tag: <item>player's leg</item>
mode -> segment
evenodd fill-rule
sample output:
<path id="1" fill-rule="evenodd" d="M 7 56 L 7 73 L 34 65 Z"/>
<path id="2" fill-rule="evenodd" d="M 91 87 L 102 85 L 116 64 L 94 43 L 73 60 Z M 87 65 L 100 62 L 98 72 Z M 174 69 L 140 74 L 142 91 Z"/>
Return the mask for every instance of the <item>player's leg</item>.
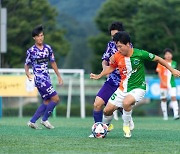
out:
<path id="1" fill-rule="evenodd" d="M 172 107 L 174 115 L 174 119 L 176 120 L 179 119 L 179 108 L 178 103 L 176 97 L 176 88 L 174 87 L 172 88 L 171 88 L 169 92 L 170 92 L 171 99 L 170 106 L 171 107 Z"/>
<path id="2" fill-rule="evenodd" d="M 116 91 L 117 87 L 118 86 L 111 85 L 107 80 L 99 91 L 96 97 L 94 104 L 94 108 L 93 113 L 95 123 L 96 122 L 102 122 L 102 117 L 104 118 L 103 114 L 103 110 L 102 110 L 104 105 L 106 105 L 108 101 L 112 94 Z M 112 117 L 113 119 L 113 114 Z"/>
<path id="3" fill-rule="evenodd" d="M 38 129 L 38 125 L 36 124 L 35 124 L 38 119 L 43 115 L 47 107 L 47 103 L 48 105 L 47 101 L 44 101 L 44 99 L 41 105 L 40 105 L 34 114 L 31 119 L 27 124 L 29 127 L 36 129 Z M 44 92 L 43 88 L 39 87 L 41 88 L 37 87 L 40 94 L 43 100 L 44 98 L 44 93 L 43 90 Z"/>
<path id="4" fill-rule="evenodd" d="M 123 126 L 124 135 L 126 138 L 130 138 L 131 136 L 130 126 L 130 122 L 132 119 L 132 106 L 136 103 L 134 102 L 138 102 L 144 97 L 145 93 L 145 90 L 141 89 L 135 89 L 130 92 L 128 94 L 123 100 Z"/>
<path id="5" fill-rule="evenodd" d="M 93 113 L 94 120 L 95 124 L 97 122 L 102 122 L 103 110 L 102 109 L 104 105 L 105 104 L 103 99 L 102 98 L 101 99 L 102 95 L 98 96 L 97 95 L 94 102 L 94 106 Z"/>
<path id="6" fill-rule="evenodd" d="M 167 106 L 167 89 L 162 89 L 161 87 L 160 92 L 161 105 L 161 109 L 163 114 L 163 118 L 164 120 L 168 120 Z"/>
<path id="7" fill-rule="evenodd" d="M 42 123 L 46 128 L 51 129 L 55 128 L 54 127 L 48 120 L 48 119 L 52 113 L 54 109 L 58 103 L 59 101 L 59 97 L 56 92 L 55 90 L 54 92 L 50 94 L 50 100 L 45 111 L 41 121 L 41 125 Z"/>

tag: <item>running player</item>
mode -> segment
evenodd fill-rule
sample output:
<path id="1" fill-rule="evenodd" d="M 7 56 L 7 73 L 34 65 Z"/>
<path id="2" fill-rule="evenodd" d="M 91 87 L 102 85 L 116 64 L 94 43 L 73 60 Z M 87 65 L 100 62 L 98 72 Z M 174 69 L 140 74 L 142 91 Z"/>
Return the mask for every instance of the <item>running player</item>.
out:
<path id="1" fill-rule="evenodd" d="M 113 125 L 111 124 L 110 126 L 110 123 L 113 117 L 113 115 L 108 116 L 104 115 L 103 117 L 103 108 L 107 103 L 112 94 L 115 92 L 119 85 L 120 79 L 119 69 L 115 69 L 112 73 L 108 74 L 108 77 L 104 84 L 99 91 L 96 96 L 94 103 L 94 108 L 93 112 L 94 122 L 101 122 L 105 123 L 109 126 L 108 129 L 109 131 L 113 129 Z M 117 52 L 117 49 L 115 44 L 112 40 L 108 42 L 106 51 L 104 53 L 102 57 L 102 68 L 104 69 L 108 66 L 109 66 L 110 57 L 115 53 Z M 124 31 L 124 28 L 122 23 L 120 22 L 114 22 L 110 25 L 109 30 L 109 32 L 112 38 L 117 32 L 121 31 Z M 132 120 L 131 122 L 131 129 L 135 128 L 134 127 L 134 124 Z M 116 110 L 112 113 L 114 113 L 116 119 L 117 119 L 117 113 L 114 112 L 118 111 Z M 89 137 L 94 137 L 92 133 Z"/>
<path id="2" fill-rule="evenodd" d="M 48 45 L 43 43 L 44 39 L 43 28 L 40 24 L 40 26 L 35 27 L 32 32 L 32 36 L 35 41 L 35 43 L 32 47 L 27 50 L 27 54 L 25 64 L 25 72 L 29 80 L 32 80 L 32 77 L 29 71 L 29 66 L 31 65 L 33 69 L 35 84 L 43 100 L 42 104 L 39 107 L 31 119 L 27 124 L 30 128 L 38 129 L 38 125 L 36 123 L 37 120 L 42 116 L 41 124 L 45 126 L 45 127 L 49 129 L 53 129 L 54 127 L 48 120 L 49 117 L 53 111 L 53 110 L 58 103 L 59 101 L 59 97 L 56 92 L 53 88 L 50 79 L 48 68 L 48 63 L 49 61 L 57 76 L 59 84 L 62 85 L 63 81 L 58 70 L 55 60 L 52 48 Z"/>
<path id="3" fill-rule="evenodd" d="M 110 66 L 106 67 L 101 73 L 97 75 L 92 73 L 90 74 L 90 78 L 93 79 L 98 79 L 112 72 L 118 67 L 121 75 L 121 80 L 119 86 L 119 87 L 111 97 L 108 102 L 105 108 L 104 109 L 104 113 L 107 117 L 108 116 L 112 115 L 114 110 L 115 110 L 119 107 L 123 107 L 123 127 L 124 135 L 126 138 L 130 138 L 131 136 L 130 126 L 129 123 L 131 119 L 132 111 L 132 106 L 143 98 L 145 94 L 146 86 L 145 78 L 144 63 L 147 60 L 151 61 L 155 61 L 166 67 L 169 71 L 170 70 L 173 75 L 179 77 L 180 75 L 180 71 L 174 69 L 164 60 L 158 56 L 155 55 L 146 51 L 138 49 L 132 47 L 130 43 L 131 43 L 129 34 L 125 32 L 119 32 L 114 35 L 113 39 L 116 43 L 117 48 L 118 50 L 110 59 Z"/>
<path id="4" fill-rule="evenodd" d="M 156 70 L 158 73 L 160 80 L 160 93 L 161 103 L 161 107 L 163 114 L 163 118 L 164 120 L 168 120 L 167 105 L 167 100 L 168 94 L 169 94 L 171 98 L 171 102 L 170 102 L 169 106 L 173 109 L 174 117 L 175 120 L 179 119 L 179 116 L 178 111 L 179 113 L 178 103 L 176 99 L 176 86 L 174 77 L 170 71 L 165 67 L 160 64 L 158 64 Z M 166 48 L 165 50 L 164 48 L 164 58 L 167 63 L 172 67 L 175 68 L 177 67 L 177 63 L 171 59 L 173 58 L 172 51 L 170 48 Z"/>

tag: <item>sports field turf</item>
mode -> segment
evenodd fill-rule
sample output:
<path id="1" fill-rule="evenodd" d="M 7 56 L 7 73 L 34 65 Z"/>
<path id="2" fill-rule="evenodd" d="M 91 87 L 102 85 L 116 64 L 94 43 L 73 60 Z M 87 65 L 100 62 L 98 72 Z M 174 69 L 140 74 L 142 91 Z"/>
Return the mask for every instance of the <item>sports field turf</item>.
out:
<path id="1" fill-rule="evenodd" d="M 148 154 L 154 153 L 161 154 L 173 154 L 171 153 L 180 154 L 180 120 L 175 121 L 171 119 L 167 121 L 163 121 L 161 117 L 134 117 L 135 129 L 132 133 L 132 138 L 128 139 L 123 137 L 122 126 L 122 120 L 112 122 L 114 125 L 115 129 L 111 132 L 103 139 L 88 138 L 91 132 L 91 126 L 93 123 L 93 119 L 91 118 L 82 119 L 78 118 L 72 118 L 68 119 L 64 118 L 51 118 L 50 120 L 52 124 L 56 127 L 54 130 L 49 130 L 43 127 L 41 130 L 35 130 L 30 128 L 25 125 L 30 118 L 16 118 L 4 118 L 0 119 L 0 153 L 20 153 L 24 154 L 29 153 L 37 153 L 35 154 L 44 153 L 42 154 L 49 153 L 77 154 L 86 153 L 88 154 L 93 153 L 106 153 L 110 154 L 113 153 L 122 154 L 120 153 L 126 154 L 130 153 L 135 154 L 147 153 Z"/>

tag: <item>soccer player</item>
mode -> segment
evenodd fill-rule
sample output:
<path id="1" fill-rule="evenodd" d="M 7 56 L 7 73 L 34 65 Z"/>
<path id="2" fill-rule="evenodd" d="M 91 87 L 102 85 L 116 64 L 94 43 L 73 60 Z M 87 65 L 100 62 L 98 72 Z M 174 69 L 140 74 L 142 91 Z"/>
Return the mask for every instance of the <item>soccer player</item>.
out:
<path id="1" fill-rule="evenodd" d="M 94 122 L 101 122 L 105 123 L 109 126 L 109 130 L 113 129 L 113 125 L 110 125 L 110 123 L 113 117 L 113 115 L 108 116 L 104 115 L 103 117 L 103 106 L 106 105 L 109 99 L 114 92 L 115 92 L 119 85 L 120 79 L 119 69 L 115 69 L 112 73 L 108 74 L 107 80 L 106 80 L 104 84 L 99 91 L 96 96 L 94 103 L 94 108 L 93 112 Z M 112 40 L 108 42 L 106 51 L 104 53 L 102 57 L 102 68 L 104 69 L 108 66 L 109 66 L 110 57 L 115 53 L 117 52 L 117 49 L 115 44 Z M 122 23 L 120 22 L 114 22 L 110 25 L 109 30 L 109 32 L 112 38 L 117 32 L 121 31 L 124 31 L 124 28 Z M 132 120 L 131 121 L 132 126 L 131 129 L 135 128 L 134 127 L 134 124 Z M 117 113 L 115 113 L 117 110 L 114 111 L 115 118 L 117 119 Z M 94 137 L 92 133 L 89 137 Z"/>
<path id="2" fill-rule="evenodd" d="M 167 100 L 168 94 L 170 95 L 171 99 L 171 101 L 169 105 L 173 110 L 174 114 L 174 118 L 175 120 L 179 119 L 179 116 L 178 111 L 179 113 L 178 103 L 176 99 L 176 86 L 174 77 L 170 71 L 165 67 L 160 64 L 158 64 L 156 70 L 158 73 L 160 80 L 160 93 L 161 103 L 161 107 L 163 114 L 163 118 L 164 120 L 168 120 L 167 105 Z M 173 58 L 172 51 L 170 48 L 166 48 L 165 50 L 164 48 L 164 58 L 167 63 L 172 67 L 175 68 L 177 67 L 177 63 L 171 59 Z"/>
<path id="3" fill-rule="evenodd" d="M 59 97 L 53 87 L 51 83 L 48 68 L 48 63 L 49 61 L 51 65 L 55 72 L 56 73 L 59 84 L 62 85 L 63 81 L 59 72 L 58 73 L 58 68 L 56 63 L 55 60 L 52 48 L 48 45 L 43 43 L 44 39 L 43 27 L 41 25 L 36 27 L 32 30 L 32 36 L 35 42 L 35 43 L 32 47 L 27 50 L 27 54 L 25 64 L 25 72 L 29 80 L 32 80 L 32 77 L 29 71 L 29 66 L 31 65 L 33 70 L 34 76 L 35 85 L 37 88 L 43 100 L 42 104 L 39 107 L 36 111 L 31 119 L 27 124 L 30 128 L 38 129 L 38 124 L 37 126 L 36 122 L 42 115 L 41 124 L 43 125 L 47 128 L 49 129 L 53 129 L 54 127 L 48 120 L 49 117 L 53 111 L 53 110 L 58 103 L 59 101 Z"/>
<path id="4" fill-rule="evenodd" d="M 134 48 L 131 45 L 130 37 L 128 33 L 126 32 L 119 32 L 114 35 L 113 39 L 116 43 L 117 48 L 118 50 L 110 59 L 110 66 L 108 66 L 99 74 L 98 75 L 91 73 L 90 76 L 91 79 L 98 79 L 112 72 L 118 67 L 121 75 L 121 80 L 119 86 L 119 87 L 111 97 L 108 102 L 105 108 L 104 109 L 104 113 L 107 117 L 108 116 L 112 115 L 114 110 L 115 110 L 119 107 L 123 107 L 123 127 L 124 135 L 126 138 L 130 138 L 131 134 L 129 122 L 131 120 L 132 110 L 132 106 L 136 104 L 135 103 L 139 101 L 144 97 L 146 89 L 145 75 L 144 66 L 144 62 L 148 60 L 151 61 L 155 61 L 166 67 L 173 75 L 179 77 L 180 75 L 180 71 L 177 70 L 173 68 L 164 60 L 158 56 L 155 55 L 146 51 Z"/>

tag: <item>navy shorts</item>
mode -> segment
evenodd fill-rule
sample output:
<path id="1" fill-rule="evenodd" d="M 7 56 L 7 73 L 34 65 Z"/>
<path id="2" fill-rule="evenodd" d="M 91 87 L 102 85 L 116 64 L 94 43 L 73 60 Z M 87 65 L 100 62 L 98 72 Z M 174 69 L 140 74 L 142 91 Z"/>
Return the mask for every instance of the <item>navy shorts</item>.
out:
<path id="1" fill-rule="evenodd" d="M 109 99 L 112 95 L 117 89 L 119 86 L 113 85 L 111 84 L 107 81 L 106 81 L 99 91 L 96 96 L 97 96 L 103 99 L 105 103 L 105 105 L 106 105 Z"/>
<path id="2" fill-rule="evenodd" d="M 45 100 L 49 99 L 54 96 L 58 94 L 57 93 L 54 89 L 51 83 L 50 83 L 46 81 L 47 82 L 42 83 L 41 86 L 37 86 L 37 88 L 43 100 Z"/>

